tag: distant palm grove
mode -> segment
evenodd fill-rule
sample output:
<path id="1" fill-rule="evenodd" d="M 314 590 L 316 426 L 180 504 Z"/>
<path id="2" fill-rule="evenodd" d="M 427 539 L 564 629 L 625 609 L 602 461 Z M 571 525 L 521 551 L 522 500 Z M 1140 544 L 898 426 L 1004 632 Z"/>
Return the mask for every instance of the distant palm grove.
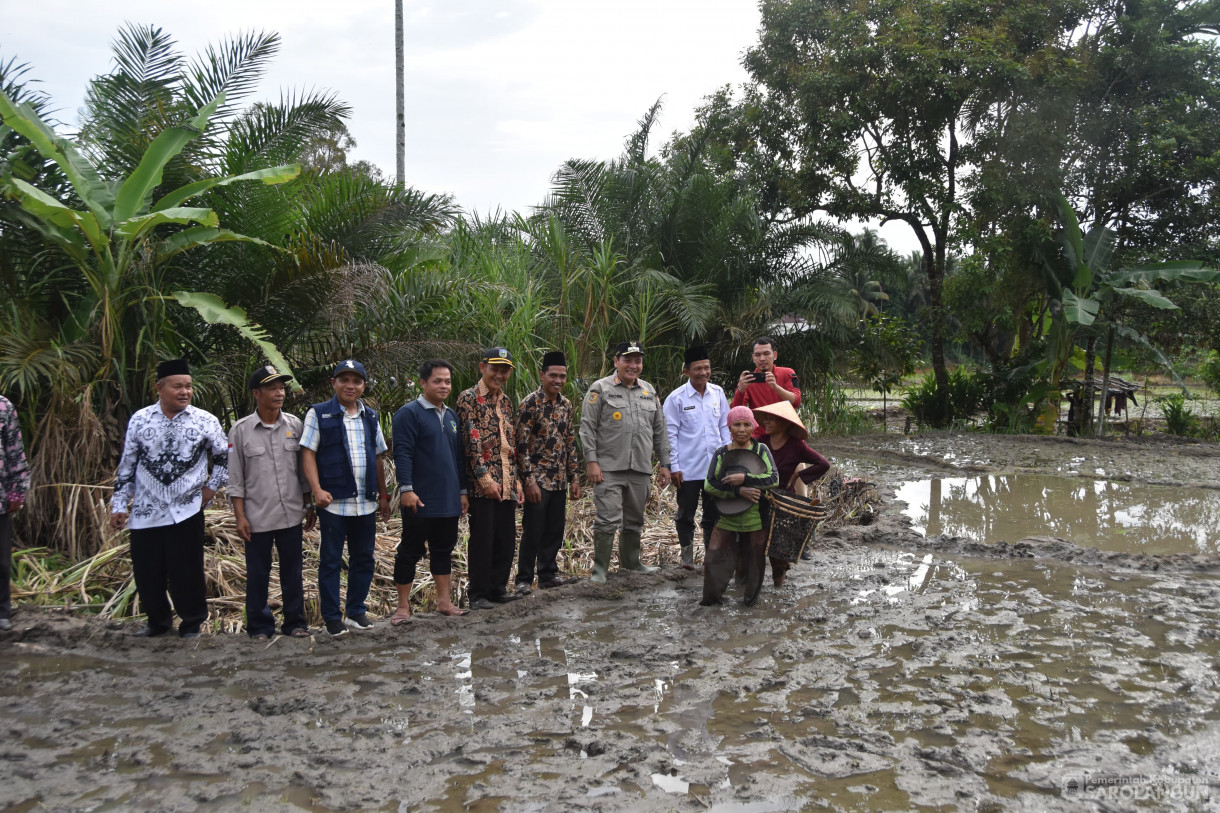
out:
<path id="1" fill-rule="evenodd" d="M 659 143 L 660 102 L 647 109 L 613 160 L 574 157 L 555 169 L 550 194 L 529 212 L 464 213 L 452 198 L 393 183 L 375 166 L 347 161 L 349 105 L 329 94 L 298 90 L 273 103 L 250 101 L 281 40 L 274 33 L 243 33 L 192 56 L 181 53 L 169 31 L 129 24 L 113 40 L 113 70 L 91 81 L 78 122 L 53 122 L 34 67 L 0 50 L 0 389 L 19 409 L 37 484 L 25 516 L 27 535 L 76 555 L 91 553 L 93 490 L 112 476 L 128 416 L 150 401 L 157 361 L 184 356 L 195 374 L 196 404 L 230 422 L 250 409 L 244 381 L 266 359 L 291 369 L 302 386 L 296 405 L 323 399 L 335 361 L 358 357 L 370 372 L 369 394 L 387 413 L 413 397 L 418 363 L 440 355 L 455 362 L 459 387 L 473 383 L 479 348 L 502 344 L 520 360 L 509 392 L 517 400 L 537 384 L 537 362 L 548 348 L 565 351 L 576 392 L 609 371 L 608 347 L 635 338 L 647 347 L 646 375 L 665 389 L 678 385 L 683 347 L 704 342 L 723 384 L 748 366 L 751 338 L 774 334 L 783 363 L 800 371 L 807 409 L 827 428 L 851 416 L 847 384 L 903 398 L 903 378 L 926 366 L 928 378 L 905 389 L 906 405 L 925 426 L 972 420 L 995 431 L 1025 431 L 1068 391 L 1085 398 L 1076 430 L 1097 432 L 1094 393 L 1113 371 L 1162 368 L 1220 383 L 1220 225 L 1220 5 L 1211 2 L 1026 0 L 997 4 L 968 0 L 763 0 L 759 41 L 742 57 L 752 79 L 740 88 L 711 88 L 692 129 Z M 921 249 L 900 257 L 876 233 L 880 223 L 900 224 Z M 325 85 L 324 66 L 304 84 Z"/>

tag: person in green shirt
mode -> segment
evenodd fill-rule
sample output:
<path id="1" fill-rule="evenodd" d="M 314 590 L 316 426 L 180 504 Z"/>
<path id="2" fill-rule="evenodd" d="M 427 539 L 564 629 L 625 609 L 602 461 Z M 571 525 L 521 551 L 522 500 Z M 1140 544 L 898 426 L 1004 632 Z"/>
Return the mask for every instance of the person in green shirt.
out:
<path id="1" fill-rule="evenodd" d="M 735 572 L 739 556 L 746 564 L 744 604 L 751 607 L 756 603 L 763 579 L 767 541 L 759 506 L 763 492 L 776 487 L 778 483 L 777 469 L 770 450 L 752 437 L 757 424 L 750 409 L 744 405 L 730 409 L 727 418 L 732 441 L 714 452 L 705 480 L 704 490 L 718 499 L 745 498 L 751 503 L 744 512 L 731 515 L 721 514 L 708 542 L 704 566 L 704 588 L 701 606 L 720 605 L 724 593 Z M 751 450 L 765 463 L 763 473 L 726 472 L 725 455 L 735 449 Z"/>

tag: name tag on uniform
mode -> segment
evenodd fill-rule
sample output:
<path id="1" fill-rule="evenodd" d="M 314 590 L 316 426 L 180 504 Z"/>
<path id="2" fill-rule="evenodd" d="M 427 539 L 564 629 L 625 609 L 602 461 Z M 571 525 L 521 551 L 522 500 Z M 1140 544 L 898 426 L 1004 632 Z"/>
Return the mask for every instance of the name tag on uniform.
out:
<path id="1" fill-rule="evenodd" d="M 696 409 L 696 405 L 689 405 L 682 408 L 687 411 Z"/>

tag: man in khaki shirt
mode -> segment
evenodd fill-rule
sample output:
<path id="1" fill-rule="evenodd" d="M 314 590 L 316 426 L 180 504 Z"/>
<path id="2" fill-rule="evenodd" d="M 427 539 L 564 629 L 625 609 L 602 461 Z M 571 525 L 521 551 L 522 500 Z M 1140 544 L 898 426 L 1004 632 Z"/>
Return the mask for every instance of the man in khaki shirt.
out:
<path id="1" fill-rule="evenodd" d="M 270 364 L 256 371 L 248 382 L 256 404 L 255 412 L 237 421 L 229 432 L 230 474 L 227 491 L 234 508 L 238 534 L 246 543 L 247 588 L 246 597 L 247 632 L 253 640 L 265 640 L 275 633 L 274 617 L 267 601 L 273 548 L 278 549 L 283 610 L 283 634 L 306 638 L 309 633 L 304 611 L 302 564 L 302 521 L 309 515 L 305 530 L 312 529 L 315 519 L 311 502 L 311 491 L 300 466 L 301 419 L 281 412 L 290 375 L 280 373 Z"/>
<path id="2" fill-rule="evenodd" d="M 654 455 L 659 464 L 657 483 L 662 489 L 669 480 L 670 451 L 663 410 L 655 388 L 639 377 L 643 368 L 643 350 L 638 342 L 622 342 L 616 348 L 614 360 L 616 373 L 592 383 L 586 395 L 583 406 L 579 434 L 587 466 L 587 475 L 594 488 L 595 517 L 594 526 L 594 566 L 591 581 L 605 583 L 613 550 L 615 533 L 619 532 L 620 565 L 622 569 L 644 572 L 656 570 L 642 564 L 640 558 L 644 508 L 649 493 Z"/>

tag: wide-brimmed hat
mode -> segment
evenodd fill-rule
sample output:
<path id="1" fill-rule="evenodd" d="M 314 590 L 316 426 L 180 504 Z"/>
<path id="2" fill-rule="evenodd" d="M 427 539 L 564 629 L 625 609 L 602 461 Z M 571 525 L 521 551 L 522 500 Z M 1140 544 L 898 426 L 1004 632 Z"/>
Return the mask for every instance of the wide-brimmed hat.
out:
<path id="1" fill-rule="evenodd" d="M 731 449 L 725 452 L 722 461 L 721 477 L 735 473 L 755 474 L 756 475 L 765 473 L 767 467 L 765 462 L 759 454 L 750 449 Z M 722 515 L 731 516 L 742 514 L 755 504 L 745 497 L 736 496 L 728 498 L 717 498 L 716 502 L 718 510 Z"/>
<path id="2" fill-rule="evenodd" d="M 755 416 L 764 415 L 769 415 L 783 420 L 789 424 L 788 435 L 799 440 L 804 440 L 808 438 L 808 433 L 795 409 L 790 402 L 783 400 L 754 409 Z"/>

